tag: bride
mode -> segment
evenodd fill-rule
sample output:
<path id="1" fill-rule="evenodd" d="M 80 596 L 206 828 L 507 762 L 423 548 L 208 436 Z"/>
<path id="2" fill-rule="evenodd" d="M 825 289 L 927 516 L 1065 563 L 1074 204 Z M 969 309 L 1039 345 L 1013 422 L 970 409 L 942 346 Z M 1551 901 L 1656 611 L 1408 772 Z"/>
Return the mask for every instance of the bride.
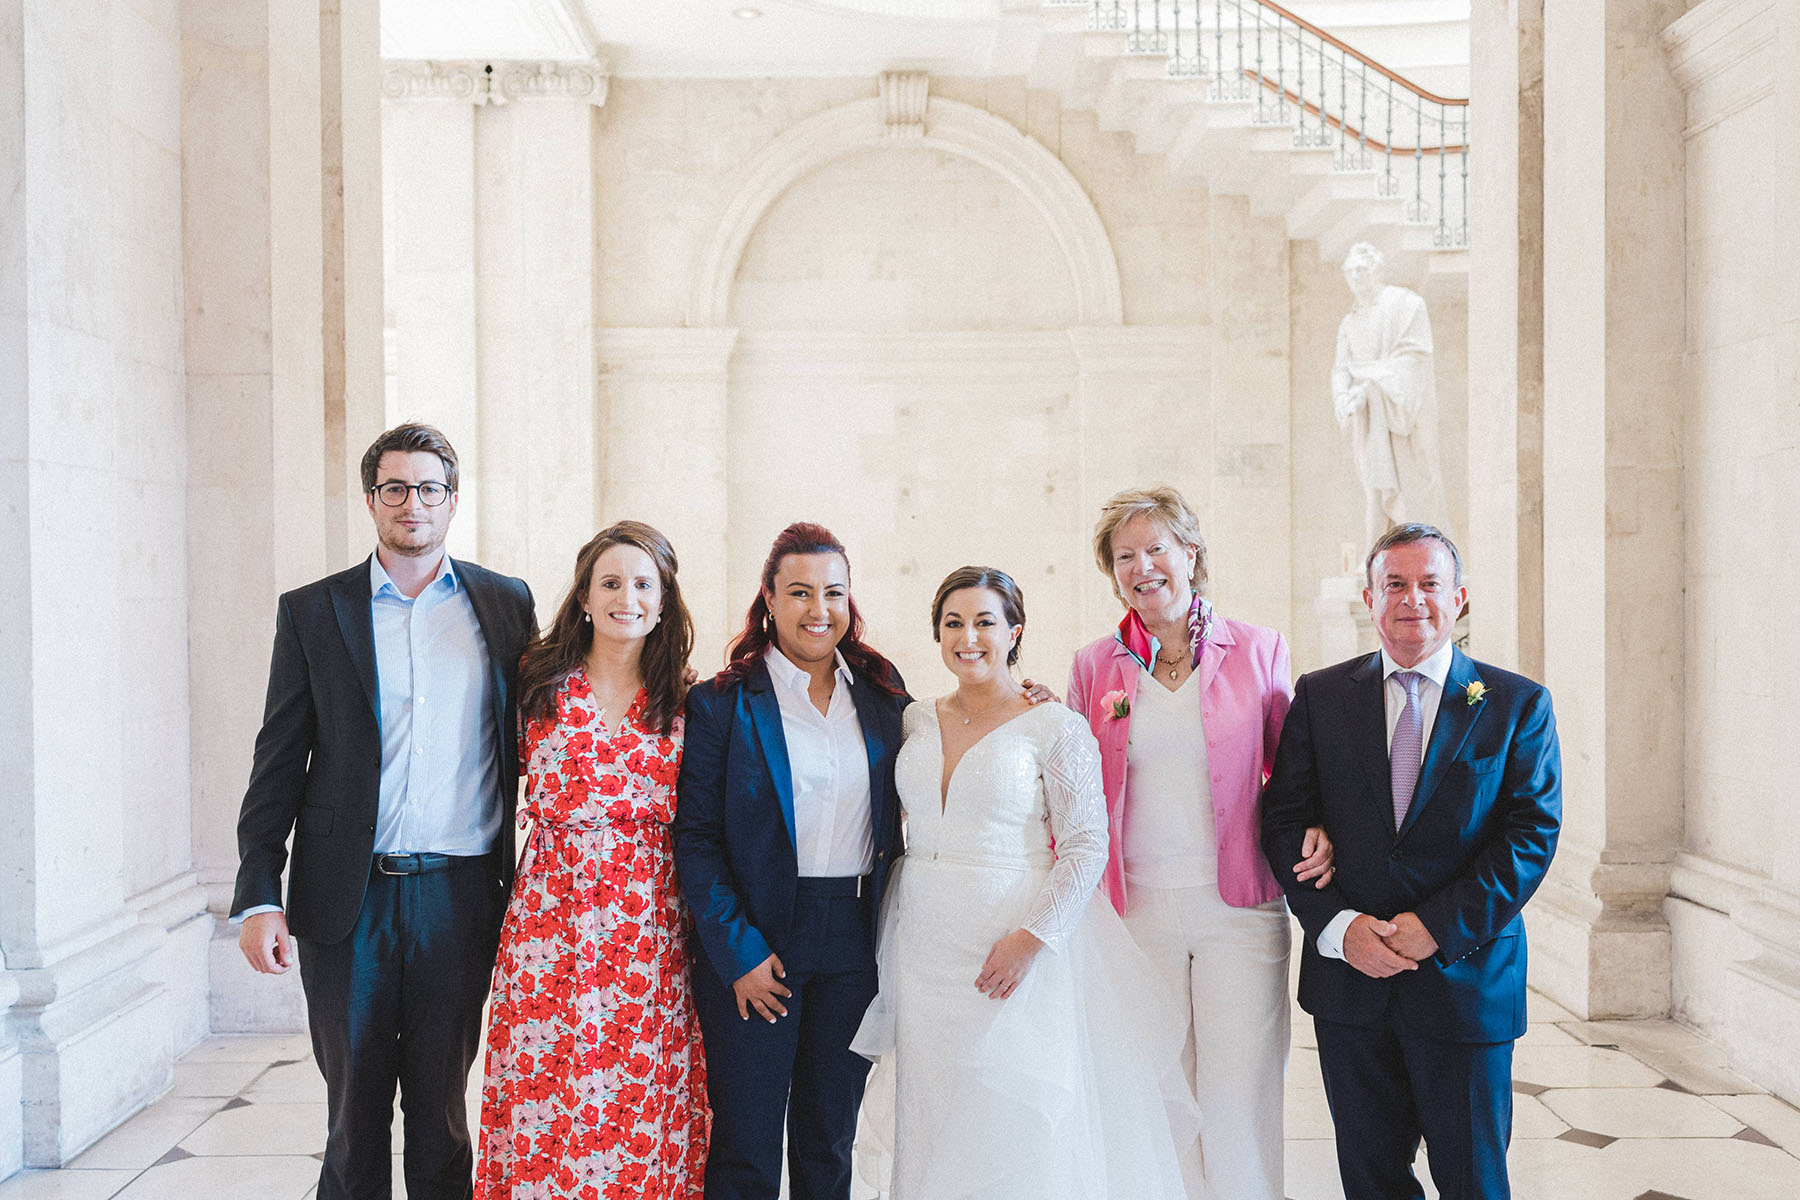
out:
<path id="1" fill-rule="evenodd" d="M 879 1062 L 864 1103 L 863 1159 L 895 1200 L 1026 1200 L 1186 1200 L 1175 1149 L 1198 1133 L 1193 1101 L 1169 1107 L 1163 1089 L 1180 1088 L 1182 1017 L 1108 904 L 1090 904 L 1107 859 L 1107 830 L 1097 748 L 1086 721 L 1059 704 L 1029 705 L 1011 676 L 1025 622 L 1022 597 L 1013 579 L 993 568 L 963 567 L 944 579 L 933 602 L 934 636 L 958 684 L 953 694 L 907 708 L 896 783 L 907 817 L 909 847 L 882 922 L 879 993 L 852 1047 Z M 1188 1128 L 1172 1129 L 1170 1111 L 1195 1115 Z"/>

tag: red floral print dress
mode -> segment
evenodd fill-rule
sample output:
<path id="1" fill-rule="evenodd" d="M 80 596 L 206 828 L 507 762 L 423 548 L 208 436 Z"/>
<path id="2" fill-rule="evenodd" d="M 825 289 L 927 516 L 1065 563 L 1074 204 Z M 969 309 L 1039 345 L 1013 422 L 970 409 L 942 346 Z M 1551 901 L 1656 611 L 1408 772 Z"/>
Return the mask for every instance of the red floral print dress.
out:
<path id="1" fill-rule="evenodd" d="M 577 669 L 558 688 L 553 719 L 531 719 L 520 736 L 527 797 L 519 818 L 534 821 L 503 927 L 494 977 L 475 1189 L 476 1200 L 683 1200 L 701 1195 L 710 1126 L 701 1038 L 690 987 L 686 913 L 674 873 L 670 833 L 682 740 L 680 722 L 664 737 L 642 727 L 643 690 L 610 732 L 597 715 L 587 677 Z"/>

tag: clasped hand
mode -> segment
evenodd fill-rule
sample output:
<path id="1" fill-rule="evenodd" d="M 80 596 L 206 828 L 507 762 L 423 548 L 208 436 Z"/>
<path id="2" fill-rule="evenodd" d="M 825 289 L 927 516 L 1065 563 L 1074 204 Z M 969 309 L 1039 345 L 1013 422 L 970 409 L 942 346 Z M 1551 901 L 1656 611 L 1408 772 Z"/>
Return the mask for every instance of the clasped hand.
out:
<path id="1" fill-rule="evenodd" d="M 772 1024 L 788 1012 L 781 1001 L 792 994 L 790 989 L 779 981 L 785 977 L 785 970 L 778 956 L 772 953 L 762 963 L 733 982 L 732 989 L 741 1018 L 748 1020 L 752 1010 Z"/>
<path id="2" fill-rule="evenodd" d="M 1396 914 L 1392 921 L 1384 921 L 1366 914 L 1359 914 L 1346 930 L 1343 945 L 1344 959 L 1356 969 L 1374 978 L 1386 978 L 1407 970 L 1416 970 L 1419 963 L 1437 952 L 1437 943 L 1414 912 Z"/>

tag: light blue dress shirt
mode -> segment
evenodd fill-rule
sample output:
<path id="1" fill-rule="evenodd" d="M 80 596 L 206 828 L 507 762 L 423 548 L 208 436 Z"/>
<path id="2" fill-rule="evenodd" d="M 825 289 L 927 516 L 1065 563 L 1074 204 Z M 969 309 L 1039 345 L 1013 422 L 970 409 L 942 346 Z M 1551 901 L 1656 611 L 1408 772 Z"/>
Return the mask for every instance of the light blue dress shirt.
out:
<path id="1" fill-rule="evenodd" d="M 430 852 L 454 855 L 484 855 L 497 845 L 502 812 L 498 790 L 497 733 L 489 716 L 493 688 L 489 657 L 474 609 L 446 554 L 437 573 L 416 598 L 409 598 L 392 582 L 376 554 L 369 561 L 382 753 L 379 800 L 374 848 L 376 853 Z"/>
<path id="2" fill-rule="evenodd" d="M 435 576 L 415 599 L 406 597 L 373 554 L 370 560 L 370 584 L 382 756 L 374 853 L 486 854 L 496 847 L 503 812 L 499 797 L 497 732 L 488 718 L 493 686 L 489 655 L 473 607 L 446 553 Z M 263 904 L 233 915 L 233 924 L 258 913 L 283 910 Z"/>

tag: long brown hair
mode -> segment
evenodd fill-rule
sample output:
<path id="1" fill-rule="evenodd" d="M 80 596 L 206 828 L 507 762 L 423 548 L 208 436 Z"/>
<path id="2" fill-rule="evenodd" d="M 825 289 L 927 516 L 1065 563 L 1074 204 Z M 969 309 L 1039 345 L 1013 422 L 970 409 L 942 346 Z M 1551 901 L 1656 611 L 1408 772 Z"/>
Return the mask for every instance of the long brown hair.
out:
<path id="1" fill-rule="evenodd" d="M 602 530 L 577 553 L 573 580 L 548 630 L 534 638 L 523 653 L 518 674 L 519 709 L 524 719 L 551 717 L 557 690 L 570 672 L 583 665 L 594 638 L 593 626 L 585 620 L 581 600 L 587 593 L 597 558 L 614 545 L 630 545 L 646 553 L 656 565 L 663 592 L 661 619 L 645 638 L 639 663 L 647 699 L 641 718 L 646 727 L 666 735 L 681 712 L 687 689 L 684 677 L 694 640 L 692 619 L 682 599 L 677 578 L 678 562 L 671 544 L 659 531 L 639 521 L 621 521 Z"/>
<path id="2" fill-rule="evenodd" d="M 836 554 L 844 559 L 848 573 L 848 556 L 843 546 L 828 529 L 815 523 L 797 522 L 789 525 L 776 537 L 762 570 L 760 587 L 748 611 L 744 628 L 728 647 L 728 665 L 715 681 L 722 685 L 741 681 L 752 666 L 777 640 L 766 597 L 771 591 L 782 560 L 791 555 Z M 850 666 L 881 689 L 893 695 L 905 694 L 898 683 L 898 672 L 889 661 L 861 640 L 864 622 L 852 596 L 847 597 L 850 626 L 836 648 Z"/>

